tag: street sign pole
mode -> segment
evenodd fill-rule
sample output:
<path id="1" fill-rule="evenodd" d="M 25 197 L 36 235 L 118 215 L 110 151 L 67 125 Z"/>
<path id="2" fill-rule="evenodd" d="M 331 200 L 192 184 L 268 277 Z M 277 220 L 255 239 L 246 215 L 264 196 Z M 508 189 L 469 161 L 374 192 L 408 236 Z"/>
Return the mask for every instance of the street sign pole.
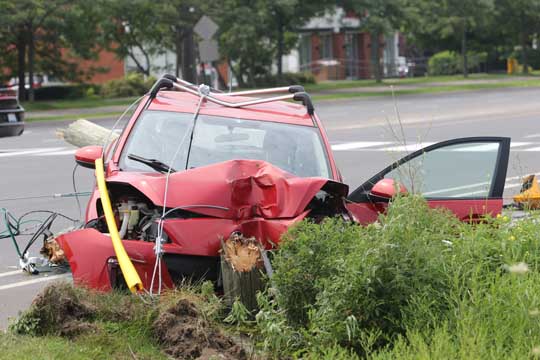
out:
<path id="1" fill-rule="evenodd" d="M 210 84 L 211 82 L 211 74 L 207 75 L 207 64 L 211 67 L 213 62 L 219 60 L 219 53 L 217 41 L 213 39 L 214 34 L 218 31 L 218 26 L 209 16 L 203 15 L 194 27 L 193 30 L 201 39 L 198 44 L 199 55 L 199 59 L 201 63 L 203 72 L 203 78 L 205 83 Z"/>

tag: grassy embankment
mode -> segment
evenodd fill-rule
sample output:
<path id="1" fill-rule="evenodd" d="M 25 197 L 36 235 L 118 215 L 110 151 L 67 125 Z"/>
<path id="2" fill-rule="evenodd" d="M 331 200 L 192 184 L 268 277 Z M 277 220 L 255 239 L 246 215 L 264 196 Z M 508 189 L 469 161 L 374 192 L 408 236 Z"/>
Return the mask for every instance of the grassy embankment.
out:
<path id="1" fill-rule="evenodd" d="M 306 90 L 313 95 L 314 100 L 330 100 L 363 97 L 386 96 L 392 95 L 390 86 L 394 86 L 394 94 L 399 95 L 425 94 L 505 88 L 540 87 L 540 77 L 533 75 L 527 77 L 517 76 L 486 74 L 474 74 L 465 80 L 460 76 L 438 76 L 398 79 L 387 79 L 379 84 L 372 80 L 330 81 L 305 86 Z M 74 120 L 80 117 L 90 119 L 120 116 L 120 111 L 99 111 L 99 108 L 110 106 L 129 106 L 136 98 L 107 99 L 94 98 L 86 99 L 30 102 L 22 104 L 28 112 L 79 109 L 96 109 L 96 112 L 88 112 L 83 115 L 70 113 L 49 115 L 45 114 L 35 117 L 29 116 L 28 121 Z"/>
<path id="2" fill-rule="evenodd" d="M 269 291 L 259 296 L 261 311 L 251 320 L 238 305 L 228 315 L 220 301 L 206 289 L 195 296 L 199 307 L 198 319 L 226 332 L 241 333 L 249 337 L 260 358 L 346 359 L 521 359 L 540 356 L 540 225 L 536 216 L 513 222 L 507 217 L 487 218 L 484 223 L 472 225 L 458 221 L 447 212 L 429 209 L 422 199 L 413 196 L 396 199 L 377 223 L 363 227 L 332 219 L 319 224 L 304 222 L 289 232 L 273 258 L 274 274 Z M 15 359 L 23 358 L 18 349 L 28 349 L 39 354 L 55 354 L 61 359 L 76 353 L 79 358 L 129 358 L 131 351 L 139 358 L 157 356 L 173 346 L 155 334 L 156 320 L 166 307 L 158 304 L 149 306 L 129 295 L 98 295 L 108 305 L 91 316 L 78 316 L 88 331 L 72 336 L 73 342 L 68 344 L 57 325 L 45 331 L 38 324 L 44 314 L 31 309 L 12 329 L 31 335 L 11 334 L 0 336 L 1 355 L 10 354 Z M 165 296 L 163 301 L 168 304 L 177 302 L 179 298 Z M 133 316 L 127 318 L 119 309 L 132 309 Z M 101 306 L 91 301 L 93 309 Z M 93 298 L 85 293 L 84 299 Z"/>

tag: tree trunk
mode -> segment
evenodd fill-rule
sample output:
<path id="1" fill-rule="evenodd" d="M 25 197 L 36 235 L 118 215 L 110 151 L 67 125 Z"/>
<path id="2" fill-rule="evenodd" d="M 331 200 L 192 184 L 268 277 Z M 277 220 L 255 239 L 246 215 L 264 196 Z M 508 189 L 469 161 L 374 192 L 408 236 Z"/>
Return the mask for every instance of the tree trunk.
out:
<path id="1" fill-rule="evenodd" d="M 175 50 L 176 58 L 175 69 L 175 73 L 176 77 L 180 77 L 181 72 L 182 60 L 182 55 L 183 53 L 182 48 L 183 44 L 182 39 L 182 29 L 178 27 L 175 27 Z"/>
<path id="2" fill-rule="evenodd" d="M 523 68 L 522 73 L 524 74 L 528 74 L 528 51 L 527 46 L 528 48 L 527 39 L 527 35 L 525 31 L 522 31 L 520 34 L 521 45 L 522 51 L 522 62 Z"/>
<path id="3" fill-rule="evenodd" d="M 28 58 L 29 80 L 29 95 L 28 97 L 30 102 L 33 102 L 35 100 L 34 87 L 34 76 L 35 54 L 35 35 L 33 27 L 31 23 L 29 26 L 28 33 L 29 38 L 28 39 Z"/>
<path id="4" fill-rule="evenodd" d="M 242 75 L 242 71 L 240 71 L 240 73 L 237 72 L 233 66 L 231 61 L 230 60 L 226 60 L 228 61 L 228 65 L 232 76 L 233 75 L 236 78 L 238 86 L 238 87 L 243 88 L 245 88 L 245 83 L 241 75 Z M 230 77 L 229 80 L 229 84 L 226 85 L 228 86 L 232 83 L 232 79 Z"/>
<path id="5" fill-rule="evenodd" d="M 149 75 L 148 70 L 140 63 L 138 59 L 134 54 L 134 53 L 130 51 L 129 50 L 128 55 L 134 62 L 140 72 L 147 76 Z"/>
<path id="6" fill-rule="evenodd" d="M 17 40 L 17 46 L 18 64 L 17 68 L 18 82 L 18 97 L 20 101 L 26 100 L 25 78 L 26 66 L 26 38 L 25 33 L 21 30 L 19 30 L 19 34 Z"/>
<path id="7" fill-rule="evenodd" d="M 256 298 L 257 292 L 264 290 L 263 272 L 264 266 L 263 253 L 264 251 L 255 238 L 246 238 L 241 235 L 233 235 L 223 243 L 222 239 L 221 260 L 221 270 L 223 281 L 224 300 L 228 306 L 232 306 L 234 301 L 239 300 L 252 314 L 258 308 Z"/>
<path id="8" fill-rule="evenodd" d="M 468 66 L 467 45 L 467 33 L 466 24 L 464 21 L 463 25 L 462 34 L 462 46 L 461 52 L 462 50 L 463 70 L 462 68 L 463 75 L 466 79 L 468 76 Z"/>
<path id="9" fill-rule="evenodd" d="M 380 34 L 377 32 L 372 35 L 371 48 L 373 52 L 372 55 L 373 66 L 374 76 L 376 80 L 377 84 L 382 82 L 382 76 L 380 60 L 380 44 L 379 42 Z"/>
<path id="10" fill-rule="evenodd" d="M 196 83 L 195 68 L 194 44 L 193 33 L 193 29 L 188 29 L 184 37 L 183 44 L 183 48 L 182 75 L 183 79 L 192 83 Z"/>
<path id="11" fill-rule="evenodd" d="M 250 87 L 254 88 L 258 87 L 256 85 L 255 76 L 254 65 L 252 64 L 250 64 L 247 74 L 248 76 L 248 82 Z"/>
<path id="12" fill-rule="evenodd" d="M 282 71 L 283 61 L 282 59 L 284 51 L 284 31 L 283 26 L 281 22 L 281 18 L 278 13 L 278 34 L 277 61 L 277 70 L 278 78 L 281 79 L 282 75 Z"/>

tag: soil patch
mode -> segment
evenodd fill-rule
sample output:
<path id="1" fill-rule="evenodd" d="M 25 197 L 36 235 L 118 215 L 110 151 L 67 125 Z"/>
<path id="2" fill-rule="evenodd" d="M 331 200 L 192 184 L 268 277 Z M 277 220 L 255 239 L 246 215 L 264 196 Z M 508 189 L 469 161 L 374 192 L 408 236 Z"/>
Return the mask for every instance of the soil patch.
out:
<path id="1" fill-rule="evenodd" d="M 177 359 L 198 359 L 202 360 L 213 359 L 247 359 L 246 352 L 229 337 L 212 327 L 204 318 L 193 302 L 186 299 L 182 299 L 166 311 L 161 313 L 153 324 L 154 333 L 168 355 L 172 356 Z"/>
<path id="2" fill-rule="evenodd" d="M 55 284 L 48 287 L 34 299 L 30 309 L 24 316 L 29 320 L 35 324 L 34 331 L 37 335 L 58 335 L 68 337 L 73 337 L 87 331 L 95 330 L 96 326 L 90 322 L 95 316 L 97 310 L 94 305 L 84 300 L 77 292 L 74 288 L 67 284 Z"/>

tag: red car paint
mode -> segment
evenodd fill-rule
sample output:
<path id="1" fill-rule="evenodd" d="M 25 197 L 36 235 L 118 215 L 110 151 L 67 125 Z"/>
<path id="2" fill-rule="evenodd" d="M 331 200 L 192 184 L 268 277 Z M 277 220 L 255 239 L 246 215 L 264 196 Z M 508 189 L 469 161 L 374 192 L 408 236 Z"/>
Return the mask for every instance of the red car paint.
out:
<path id="1" fill-rule="evenodd" d="M 321 122 L 316 115 L 309 116 L 303 106 L 286 102 L 267 103 L 240 109 L 220 106 L 210 102 L 204 102 L 199 114 L 318 127 L 324 147 L 332 179 L 316 178 L 303 178 L 292 175 L 269 163 L 257 160 L 233 160 L 170 174 L 166 208 L 190 206 L 189 211 L 198 216 L 194 218 L 173 218 L 164 220 L 164 230 L 171 243 L 164 245 L 165 254 L 187 256 L 203 259 L 217 257 L 221 239 L 226 238 L 234 232 L 239 232 L 249 237 L 254 236 L 268 248 L 278 245 L 281 236 L 289 227 L 310 215 L 309 203 L 322 189 L 341 198 L 347 197 L 348 187 L 341 182 L 328 139 Z M 62 235 L 57 239 L 65 252 L 71 266 L 75 283 L 105 290 L 111 289 L 111 266 L 114 267 L 114 252 L 109 236 L 94 229 L 82 229 Z M 157 207 L 163 206 L 167 175 L 158 173 L 123 171 L 119 169 L 118 165 L 122 151 L 144 106 L 143 100 L 120 136 L 107 163 L 106 178 L 110 191 L 117 184 L 128 184 L 137 190 Z M 502 196 L 488 199 L 428 199 L 430 206 L 448 208 L 461 219 L 466 220 L 500 212 L 502 208 Z M 127 252 L 137 269 L 146 289 L 150 288 L 150 280 L 155 263 L 154 243 L 129 239 L 123 241 Z M 376 221 L 378 216 L 386 210 L 388 199 L 375 199 L 366 194 L 363 200 L 359 200 L 358 189 L 352 194 L 354 199 L 343 204 L 343 208 L 354 221 L 364 224 Z M 148 107 L 149 110 L 156 110 L 193 113 L 199 101 L 198 97 L 181 92 L 161 91 Z M 86 221 L 98 218 L 99 192 L 95 190 L 87 206 Z M 163 284 L 170 287 L 173 283 L 168 267 L 162 262 Z M 88 157 L 100 152 L 81 149 L 77 160 L 89 161 Z M 481 141 L 496 141 L 506 144 L 503 154 L 510 146 L 499 138 L 494 140 L 490 138 Z M 375 190 L 380 179 L 374 177 L 373 185 L 365 191 Z M 503 177 L 507 171 L 503 160 L 499 171 Z M 388 188 L 388 179 L 383 179 L 378 188 Z M 196 204 L 218 206 L 226 209 L 192 206 Z M 385 191 L 375 192 L 380 197 Z M 247 98 L 234 98 L 240 102 Z"/>

